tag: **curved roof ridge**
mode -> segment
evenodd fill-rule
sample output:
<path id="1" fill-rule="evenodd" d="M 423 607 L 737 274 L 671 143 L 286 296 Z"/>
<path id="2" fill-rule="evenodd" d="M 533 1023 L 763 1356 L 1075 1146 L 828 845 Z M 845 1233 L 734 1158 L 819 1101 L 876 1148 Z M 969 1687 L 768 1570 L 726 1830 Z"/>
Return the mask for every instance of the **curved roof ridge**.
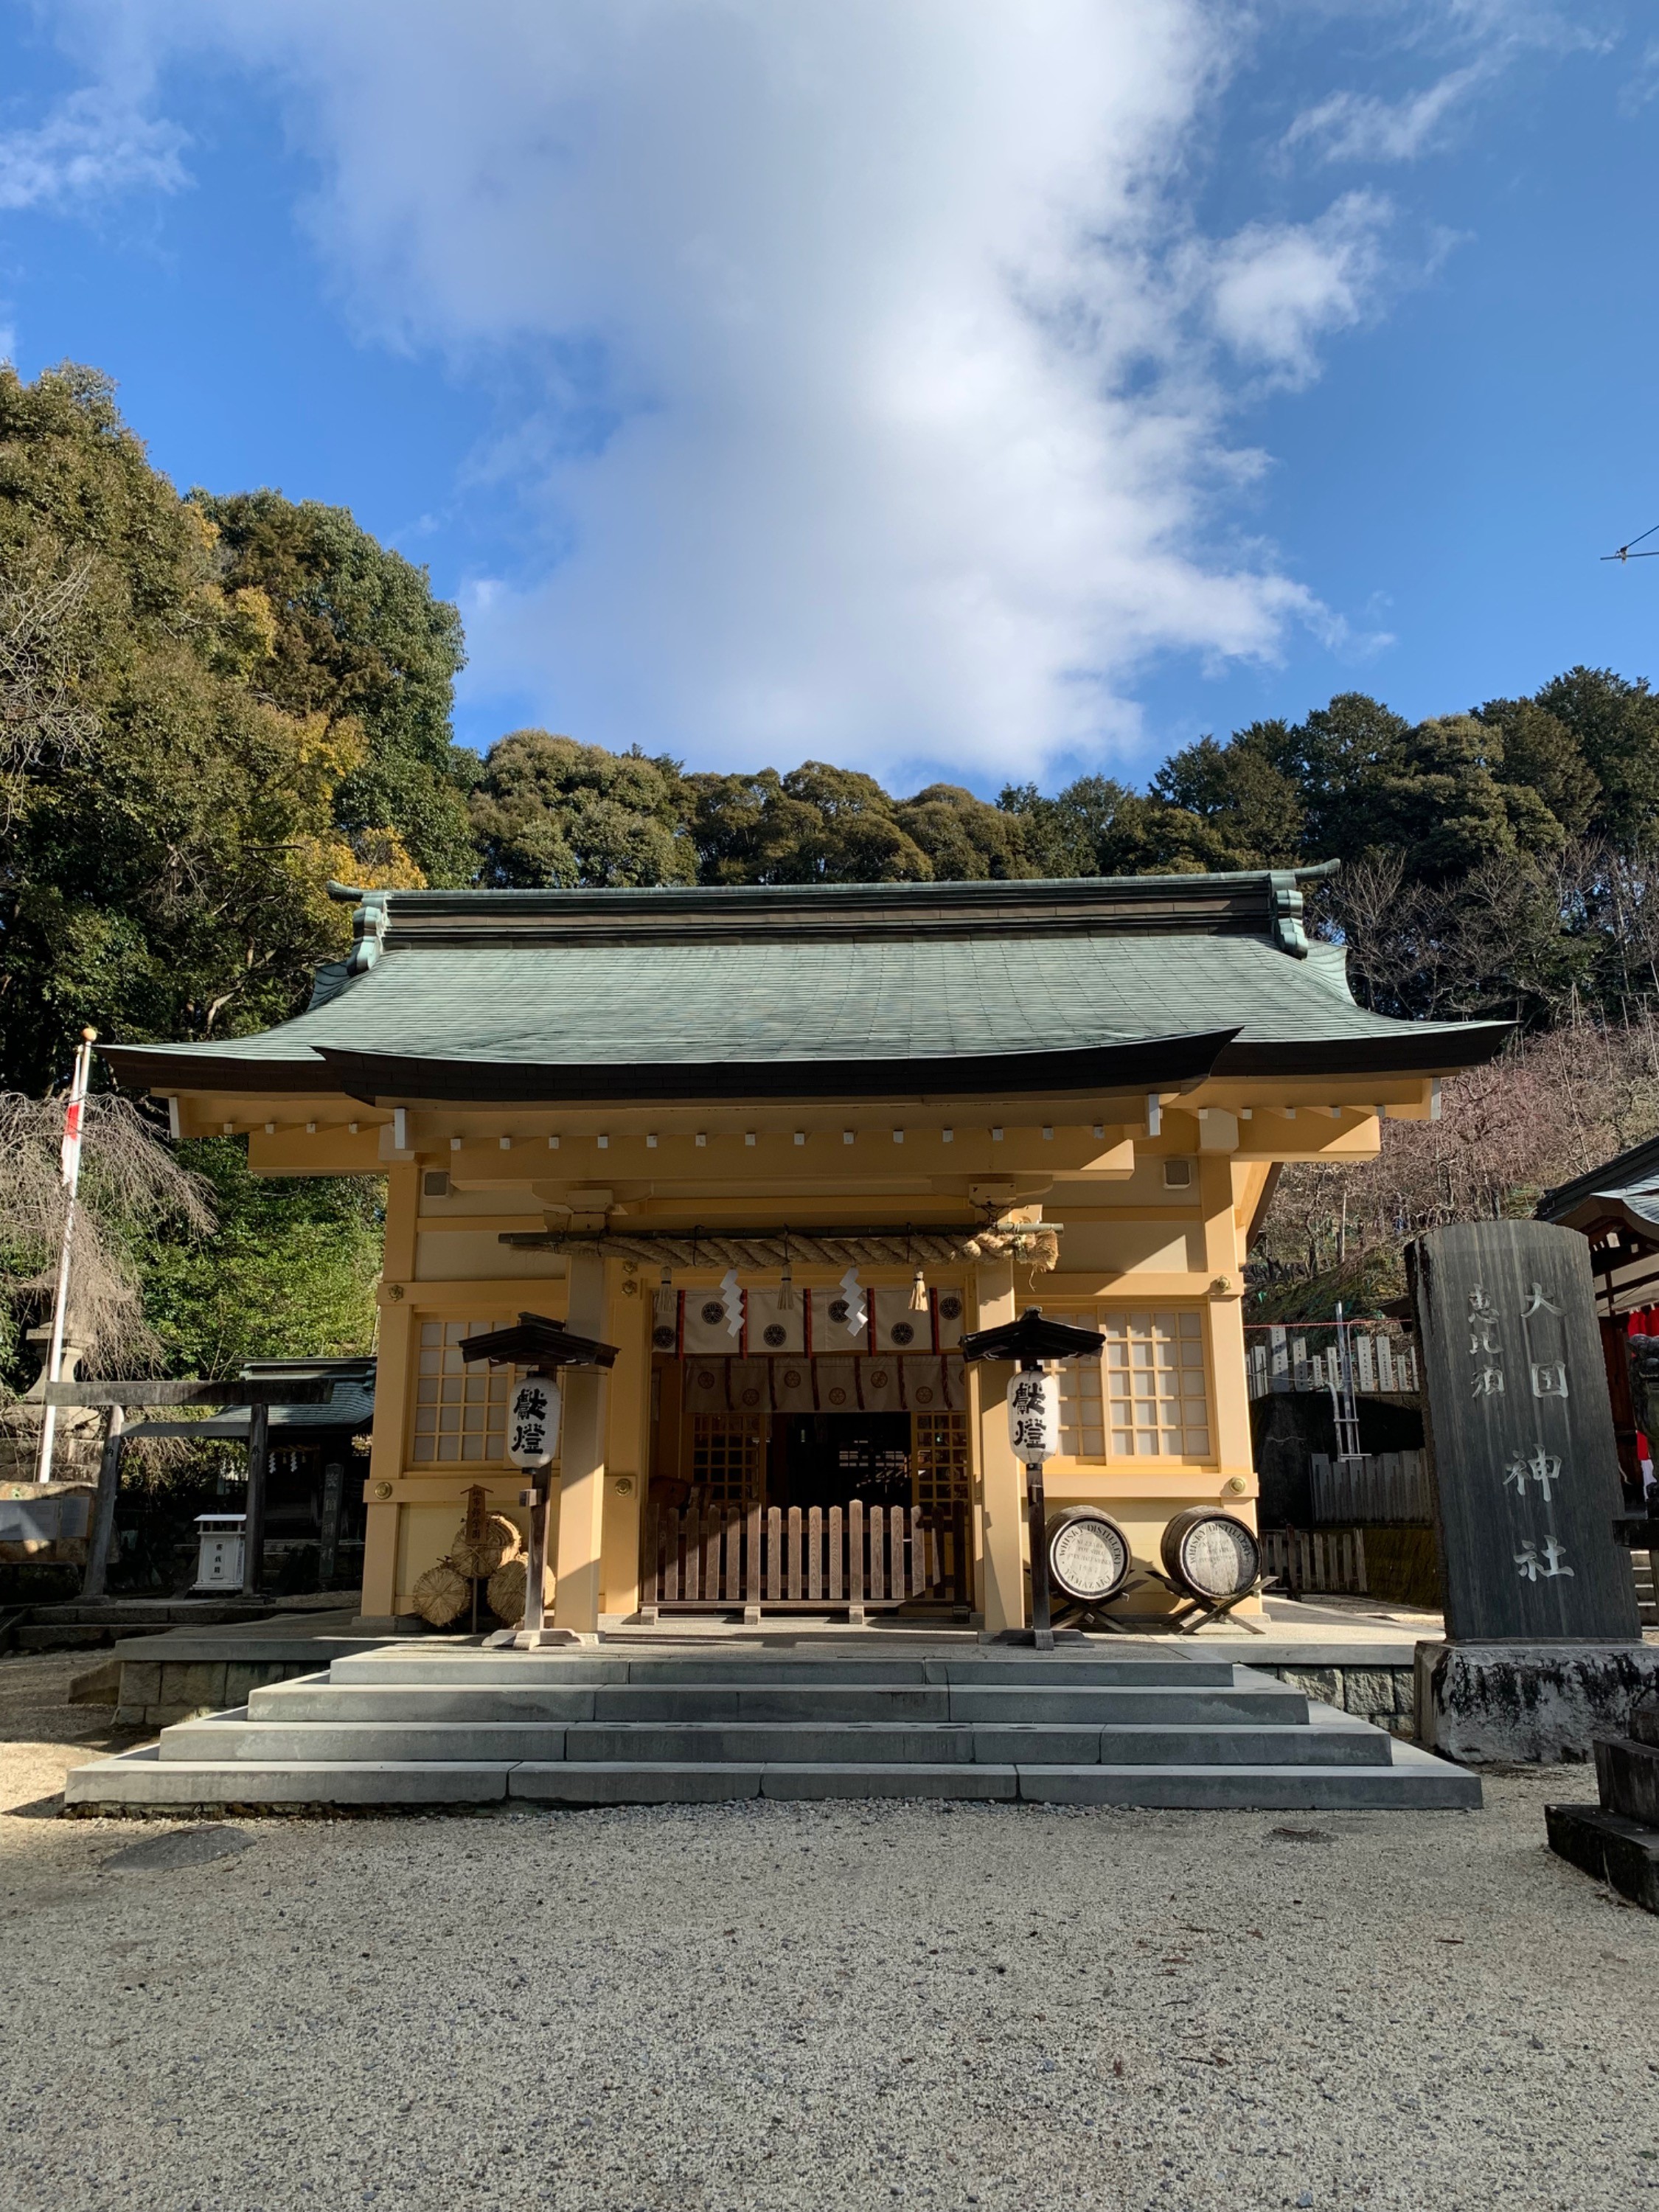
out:
<path id="1" fill-rule="evenodd" d="M 580 902 L 761 904 L 798 898 L 852 904 L 895 898 L 901 900 L 944 898 L 954 905 L 988 897 L 1024 902 L 1034 897 L 1091 897 L 1107 892 L 1203 890 L 1216 887 L 1268 889 L 1327 879 L 1340 871 L 1341 861 L 1331 860 L 1280 869 L 1030 878 L 951 878 L 866 882 L 782 882 L 772 884 L 672 884 L 648 885 L 422 888 L 354 887 L 330 878 L 326 893 L 335 902 L 444 906 L 453 902 L 488 902 L 523 908 L 544 901 L 555 908 Z"/>

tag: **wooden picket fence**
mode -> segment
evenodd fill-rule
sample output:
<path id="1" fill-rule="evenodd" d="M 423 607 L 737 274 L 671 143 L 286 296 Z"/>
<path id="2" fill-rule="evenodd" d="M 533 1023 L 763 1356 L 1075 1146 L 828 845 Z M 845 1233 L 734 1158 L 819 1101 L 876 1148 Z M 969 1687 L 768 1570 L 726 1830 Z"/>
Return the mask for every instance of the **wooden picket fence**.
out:
<path id="1" fill-rule="evenodd" d="M 846 1508 L 712 1510 L 702 1512 L 657 1507 L 647 1516 L 641 1589 L 641 1605 L 662 1608 L 763 1607 L 769 1609 L 894 1608 L 913 1600 L 955 1607 L 969 1604 L 971 1580 L 965 1514 L 944 1516 L 902 1507 L 866 1507 L 855 1499 Z"/>
<path id="2" fill-rule="evenodd" d="M 1343 1530 L 1270 1529 L 1261 1532 L 1263 1572 L 1295 1595 L 1305 1590 L 1364 1595 L 1367 1589 L 1364 1530 L 1357 1528 Z"/>

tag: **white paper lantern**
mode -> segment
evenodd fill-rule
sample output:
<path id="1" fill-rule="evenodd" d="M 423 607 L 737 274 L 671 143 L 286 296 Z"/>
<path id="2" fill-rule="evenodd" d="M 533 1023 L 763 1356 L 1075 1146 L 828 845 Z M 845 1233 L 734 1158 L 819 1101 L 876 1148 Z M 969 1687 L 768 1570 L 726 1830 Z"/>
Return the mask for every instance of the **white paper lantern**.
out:
<path id="1" fill-rule="evenodd" d="M 1028 1464 L 1042 1462 L 1059 1451 L 1059 1385 L 1057 1375 L 1039 1370 L 1020 1370 L 1009 1385 L 1007 1401 L 1010 1443 L 1015 1455 Z"/>
<path id="2" fill-rule="evenodd" d="M 532 1375 L 520 1382 L 513 1394 L 507 1415 L 507 1453 L 511 1462 L 522 1468 L 542 1468 L 550 1462 L 557 1450 L 562 1398 L 557 1385 L 549 1376 Z"/>

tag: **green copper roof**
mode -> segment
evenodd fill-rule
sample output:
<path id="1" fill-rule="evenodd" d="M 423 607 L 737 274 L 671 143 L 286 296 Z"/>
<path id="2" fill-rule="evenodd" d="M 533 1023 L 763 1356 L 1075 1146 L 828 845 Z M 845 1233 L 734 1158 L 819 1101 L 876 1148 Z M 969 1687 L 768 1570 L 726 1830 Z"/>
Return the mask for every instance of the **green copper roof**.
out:
<path id="1" fill-rule="evenodd" d="M 210 1044 L 115 1047 L 110 1054 L 125 1079 L 154 1088 L 330 1089 L 380 1102 L 772 1094 L 838 1096 L 1006 1082 L 1018 1089 L 1096 1089 L 1194 1081 L 1212 1072 L 1333 1073 L 1452 1069 L 1492 1055 L 1508 1025 L 1403 1024 L 1362 1011 L 1347 994 L 1341 951 L 1304 939 L 1294 877 L 1285 874 L 1003 884 L 793 887 L 776 891 L 387 893 L 358 906 L 354 958 L 321 973 L 310 1009 L 273 1031 Z"/>

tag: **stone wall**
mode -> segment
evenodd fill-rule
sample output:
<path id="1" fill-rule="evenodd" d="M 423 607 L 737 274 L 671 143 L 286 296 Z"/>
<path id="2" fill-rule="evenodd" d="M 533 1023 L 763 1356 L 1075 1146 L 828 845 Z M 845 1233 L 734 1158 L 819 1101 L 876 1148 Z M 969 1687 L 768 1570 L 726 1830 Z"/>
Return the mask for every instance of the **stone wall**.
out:
<path id="1" fill-rule="evenodd" d="M 113 1723 L 118 1728 L 156 1728 L 242 1706 L 254 1688 L 319 1671 L 328 1662 L 319 1661 L 313 1647 L 289 1660 L 122 1660 L 120 1691 Z"/>
<path id="2" fill-rule="evenodd" d="M 1411 1740 L 1416 1732 L 1414 1669 L 1411 1665 L 1366 1667 L 1342 1666 L 1300 1667 L 1291 1664 L 1261 1664 L 1240 1654 L 1243 1662 L 1279 1679 L 1310 1697 L 1336 1707 L 1401 1738 Z"/>

